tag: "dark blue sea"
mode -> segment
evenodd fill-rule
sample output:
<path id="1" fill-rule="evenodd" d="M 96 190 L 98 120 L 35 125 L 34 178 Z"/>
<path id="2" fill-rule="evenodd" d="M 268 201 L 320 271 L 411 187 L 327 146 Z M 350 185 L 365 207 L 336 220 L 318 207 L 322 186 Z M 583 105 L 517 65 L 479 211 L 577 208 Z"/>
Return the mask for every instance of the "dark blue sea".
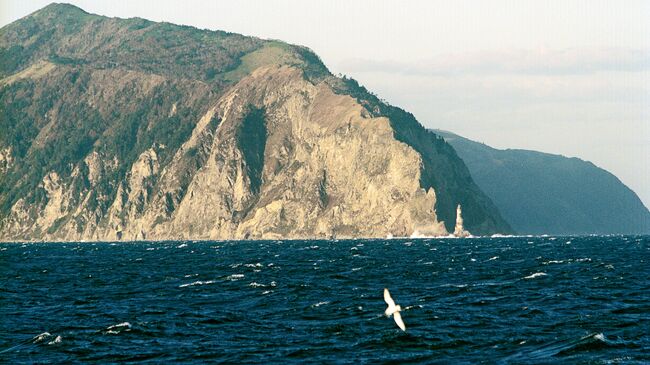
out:
<path id="1" fill-rule="evenodd" d="M 606 237 L 514 237 L 510 238 L 204 242 L 74 243 L 0 244 L 0 363 L 15 364 L 50 363 L 281 363 L 450 363 L 545 364 L 549 363 L 650 364 L 650 236 L 610 236 Z M 401 310 L 407 330 L 403 333 L 391 318 L 384 317 L 383 288 L 388 288 Z"/>

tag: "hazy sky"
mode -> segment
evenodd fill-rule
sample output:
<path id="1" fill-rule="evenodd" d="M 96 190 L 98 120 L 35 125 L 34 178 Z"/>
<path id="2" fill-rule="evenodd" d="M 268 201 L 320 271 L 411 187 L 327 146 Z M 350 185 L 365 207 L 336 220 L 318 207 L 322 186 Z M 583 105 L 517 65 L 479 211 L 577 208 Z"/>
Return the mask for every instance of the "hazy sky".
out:
<path id="1" fill-rule="evenodd" d="M 578 157 L 591 161 L 615 174 L 641 197 L 647 207 L 650 203 L 650 1 L 449 1 L 200 1 L 110 1 L 69 1 L 89 12 L 110 16 L 139 17 L 282 40 L 308 46 L 318 53 L 331 71 L 351 76 L 390 103 L 408 109 L 427 127 L 445 129 L 499 148 L 524 148 Z M 0 25 L 4 25 L 46 5 L 48 1 L 0 0 Z"/>

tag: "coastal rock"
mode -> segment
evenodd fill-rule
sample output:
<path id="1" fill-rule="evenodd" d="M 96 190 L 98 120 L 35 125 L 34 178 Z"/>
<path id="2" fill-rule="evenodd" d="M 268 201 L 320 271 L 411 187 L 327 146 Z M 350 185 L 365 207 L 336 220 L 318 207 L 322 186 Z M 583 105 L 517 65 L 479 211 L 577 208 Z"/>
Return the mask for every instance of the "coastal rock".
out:
<path id="1" fill-rule="evenodd" d="M 23 48 L 0 87 L 2 106 L 9 116 L 3 129 L 14 131 L 0 139 L 0 185 L 0 240 L 92 240 L 253 239 L 408 236 L 417 231 L 428 236 L 448 235 L 455 225 L 454 208 L 460 203 L 467 209 L 466 226 L 480 234 L 511 231 L 491 202 L 473 182 L 463 162 L 441 138 L 423 128 L 411 114 L 383 102 L 353 80 L 332 76 L 314 53 L 302 47 L 221 32 L 211 32 L 159 23 L 99 17 L 66 5 L 53 5 L 5 27 L 0 35 L 0 50 Z M 36 38 L 51 30 L 47 42 L 32 44 L 26 29 L 36 29 Z M 194 54 L 184 69 L 177 66 L 187 52 Z M 171 44 L 151 46 L 153 38 L 160 42 L 162 33 Z"/>

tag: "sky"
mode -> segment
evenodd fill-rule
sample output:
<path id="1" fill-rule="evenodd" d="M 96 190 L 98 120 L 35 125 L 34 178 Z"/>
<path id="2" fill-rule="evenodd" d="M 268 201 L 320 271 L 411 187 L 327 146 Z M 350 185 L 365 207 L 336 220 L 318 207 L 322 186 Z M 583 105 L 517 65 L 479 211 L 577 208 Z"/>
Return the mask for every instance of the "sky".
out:
<path id="1" fill-rule="evenodd" d="M 68 1 L 92 13 L 126 18 L 137 17 L 210 29 L 217 29 L 308 46 L 317 53 L 332 72 L 351 76 L 387 102 L 411 111 L 425 127 L 444 129 L 497 148 L 529 149 L 585 159 L 613 173 L 640 196 L 650 208 L 650 21 L 650 1 L 383 1 L 379 0 L 289 1 L 276 0 L 184 1 L 157 0 L 151 1 L 94 0 L 90 1 Z M 29 0 L 0 0 L 0 27 L 47 5 L 49 1 Z"/>

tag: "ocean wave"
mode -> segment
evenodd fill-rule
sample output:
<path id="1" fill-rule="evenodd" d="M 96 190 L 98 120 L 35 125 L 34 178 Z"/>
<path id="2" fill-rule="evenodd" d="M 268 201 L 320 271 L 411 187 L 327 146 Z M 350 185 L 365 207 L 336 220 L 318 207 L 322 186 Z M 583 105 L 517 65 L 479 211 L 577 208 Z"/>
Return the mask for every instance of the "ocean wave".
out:
<path id="1" fill-rule="evenodd" d="M 537 272 L 523 278 L 526 279 L 531 279 L 539 277 L 547 276 L 547 274 L 543 272 Z"/>
<path id="2" fill-rule="evenodd" d="M 44 332 L 34 337 L 31 341 L 31 342 L 36 343 L 42 342 L 44 340 L 51 337 L 52 335 L 52 334 L 48 332 Z"/>
<path id="3" fill-rule="evenodd" d="M 319 302 L 311 305 L 312 309 L 313 308 L 319 307 L 323 305 L 329 304 L 332 302 L 326 301 L 321 301 L 323 302 Z"/>
<path id="4" fill-rule="evenodd" d="M 561 264 L 567 262 L 564 260 L 550 260 L 548 261 L 542 262 L 543 265 L 556 264 Z"/>
<path id="5" fill-rule="evenodd" d="M 118 334 L 123 331 L 130 331 L 132 326 L 129 322 L 124 322 L 113 325 L 112 325 L 106 328 L 104 333 L 109 334 Z"/>
<path id="6" fill-rule="evenodd" d="M 233 274 L 226 277 L 226 280 L 232 281 L 236 281 L 240 279 L 245 277 L 245 275 L 243 274 Z"/>
<path id="7" fill-rule="evenodd" d="M 197 281 L 190 283 L 183 284 L 179 285 L 179 288 L 189 287 L 191 286 L 202 285 L 206 285 L 214 283 L 214 281 L 213 280 L 209 280 L 207 281 Z"/>

